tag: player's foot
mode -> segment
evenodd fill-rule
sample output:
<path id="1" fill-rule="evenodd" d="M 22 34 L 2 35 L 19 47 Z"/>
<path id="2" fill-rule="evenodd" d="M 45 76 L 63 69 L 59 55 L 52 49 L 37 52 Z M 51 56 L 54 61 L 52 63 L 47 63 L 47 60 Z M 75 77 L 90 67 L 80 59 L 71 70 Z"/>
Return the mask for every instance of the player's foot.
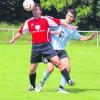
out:
<path id="1" fill-rule="evenodd" d="M 28 90 L 29 91 L 31 92 L 34 91 L 35 88 L 32 86 L 30 86 Z"/>
<path id="2" fill-rule="evenodd" d="M 40 92 L 42 90 L 43 84 L 40 83 L 36 88 L 35 87 L 36 92 Z"/>
<path id="3" fill-rule="evenodd" d="M 65 91 L 63 88 L 59 88 L 58 91 L 59 93 L 68 94 L 70 92 Z"/>
<path id="4" fill-rule="evenodd" d="M 68 83 L 70 86 L 74 86 L 75 84 L 76 83 L 72 80 L 69 80 Z"/>

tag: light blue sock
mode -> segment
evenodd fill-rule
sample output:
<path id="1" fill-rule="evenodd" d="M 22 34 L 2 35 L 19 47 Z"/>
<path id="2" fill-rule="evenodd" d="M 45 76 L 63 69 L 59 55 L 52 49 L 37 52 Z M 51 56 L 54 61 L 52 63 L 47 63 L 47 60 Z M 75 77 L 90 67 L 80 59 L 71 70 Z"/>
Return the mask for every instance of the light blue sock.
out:
<path id="1" fill-rule="evenodd" d="M 40 84 L 44 84 L 45 82 L 48 78 L 50 74 L 51 73 L 46 70 L 43 74 L 40 82 L 42 83 Z"/>
<path id="2" fill-rule="evenodd" d="M 62 75 L 60 83 L 61 87 L 63 87 L 64 89 L 66 82 L 67 84 L 67 82 L 63 75 Z"/>

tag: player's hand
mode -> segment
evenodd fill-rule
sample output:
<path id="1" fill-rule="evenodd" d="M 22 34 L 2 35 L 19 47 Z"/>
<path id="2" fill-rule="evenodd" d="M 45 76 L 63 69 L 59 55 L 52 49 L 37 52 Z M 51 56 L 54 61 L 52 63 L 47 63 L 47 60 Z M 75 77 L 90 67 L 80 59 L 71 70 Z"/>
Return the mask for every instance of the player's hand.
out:
<path id="1" fill-rule="evenodd" d="M 77 29 L 79 27 L 77 26 L 72 26 L 72 29 Z"/>
<path id="2" fill-rule="evenodd" d="M 60 35 L 60 32 L 56 31 L 54 31 L 50 30 L 50 34 L 55 34 Z"/>
<path id="3" fill-rule="evenodd" d="M 68 25 L 68 28 L 72 30 L 77 29 L 79 27 L 77 26 Z"/>
<path id="4" fill-rule="evenodd" d="M 92 39 L 96 38 L 98 33 L 96 32 L 92 34 L 91 35 L 91 39 Z"/>

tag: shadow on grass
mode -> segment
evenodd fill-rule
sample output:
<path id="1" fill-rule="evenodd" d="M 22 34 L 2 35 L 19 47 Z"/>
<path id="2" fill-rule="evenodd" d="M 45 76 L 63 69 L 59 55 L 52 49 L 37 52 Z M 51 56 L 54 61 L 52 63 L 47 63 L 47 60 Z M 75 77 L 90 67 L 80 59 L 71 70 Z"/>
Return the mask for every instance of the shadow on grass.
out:
<path id="1" fill-rule="evenodd" d="M 96 89 L 88 88 L 89 89 L 82 88 L 78 89 L 80 88 L 74 88 L 72 89 L 66 89 L 66 91 L 68 91 L 72 93 L 77 93 L 89 91 L 100 91 L 100 89 Z"/>
<path id="2" fill-rule="evenodd" d="M 70 88 L 72 89 L 64 89 L 67 91 L 71 93 L 77 93 L 90 91 L 100 91 L 100 89 L 94 89 L 90 88 L 92 89 L 87 88 L 89 89 L 81 88 L 72 88 L 74 89 Z M 46 89 L 42 91 L 44 92 L 57 92 L 57 89 L 51 88 L 50 89 Z"/>

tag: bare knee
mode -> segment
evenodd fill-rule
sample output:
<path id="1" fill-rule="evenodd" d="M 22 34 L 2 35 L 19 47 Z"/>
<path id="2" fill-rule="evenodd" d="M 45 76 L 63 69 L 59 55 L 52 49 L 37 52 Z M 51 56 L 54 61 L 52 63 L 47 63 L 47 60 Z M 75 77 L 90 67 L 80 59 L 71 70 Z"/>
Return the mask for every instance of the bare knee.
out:
<path id="1" fill-rule="evenodd" d="M 54 64 L 50 63 L 46 64 L 48 65 L 47 69 L 49 73 L 50 72 L 51 73 L 54 69 Z"/>
<path id="2" fill-rule="evenodd" d="M 36 71 L 35 71 L 31 69 L 30 69 L 29 73 L 32 74 L 36 73 Z"/>
<path id="3" fill-rule="evenodd" d="M 54 67 L 48 67 L 48 72 L 50 72 L 51 73 L 54 69 Z"/>
<path id="4" fill-rule="evenodd" d="M 70 66 L 68 65 L 64 65 L 66 68 L 69 73 L 70 71 Z"/>
<path id="5" fill-rule="evenodd" d="M 61 71 L 67 67 L 63 66 L 63 64 L 59 61 L 60 62 L 55 62 L 55 64 L 59 69 Z"/>
<path id="6" fill-rule="evenodd" d="M 61 70 L 64 69 L 64 68 L 61 62 L 58 57 L 59 56 L 56 56 L 50 59 L 53 63 L 55 65 Z"/>
<path id="7" fill-rule="evenodd" d="M 36 73 L 37 65 L 38 64 L 31 64 L 29 73 L 32 74 Z"/>

